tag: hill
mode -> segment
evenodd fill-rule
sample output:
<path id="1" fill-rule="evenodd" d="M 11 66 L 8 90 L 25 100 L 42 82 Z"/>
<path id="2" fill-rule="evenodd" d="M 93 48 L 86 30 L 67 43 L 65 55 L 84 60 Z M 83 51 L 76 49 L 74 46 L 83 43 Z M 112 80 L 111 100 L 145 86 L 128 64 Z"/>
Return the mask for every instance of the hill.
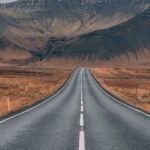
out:
<path id="1" fill-rule="evenodd" d="M 48 58 L 55 57 L 57 58 L 62 57 L 67 58 L 71 58 L 75 57 L 80 59 L 80 58 L 84 59 L 93 60 L 109 61 L 117 57 L 121 57 L 126 56 L 126 59 L 131 59 L 135 58 L 136 60 L 141 59 L 139 54 L 141 53 L 145 54 L 150 52 L 150 19 L 150 8 L 144 12 L 140 14 L 134 18 L 126 22 L 111 28 L 103 30 L 99 30 L 86 34 L 69 38 L 61 37 L 63 38 L 50 38 L 48 43 L 47 46 L 47 52 L 44 57 L 50 57 Z M 129 57 L 132 56 L 134 57 Z"/>

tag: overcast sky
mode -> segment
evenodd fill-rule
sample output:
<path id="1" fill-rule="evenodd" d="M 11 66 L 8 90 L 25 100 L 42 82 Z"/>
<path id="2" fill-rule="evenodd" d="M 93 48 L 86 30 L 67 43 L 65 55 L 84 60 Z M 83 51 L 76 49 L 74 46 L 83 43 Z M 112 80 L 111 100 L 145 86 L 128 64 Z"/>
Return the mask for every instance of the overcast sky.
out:
<path id="1" fill-rule="evenodd" d="M 0 0 L 0 3 L 3 3 L 17 1 L 15 0 Z"/>

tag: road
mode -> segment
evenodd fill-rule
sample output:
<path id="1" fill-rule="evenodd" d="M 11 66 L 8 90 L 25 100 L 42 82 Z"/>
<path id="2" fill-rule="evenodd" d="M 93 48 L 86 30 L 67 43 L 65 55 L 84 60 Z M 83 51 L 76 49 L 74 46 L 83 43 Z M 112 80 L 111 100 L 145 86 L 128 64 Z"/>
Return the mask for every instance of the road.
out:
<path id="1" fill-rule="evenodd" d="M 136 109 L 127 106 L 121 103 L 113 98 L 107 94 L 101 89 L 93 78 L 89 70 L 90 69 L 77 69 L 63 88 L 59 91 L 56 94 L 40 104 L 23 112 L 8 117 L 0 120 L 0 150 L 150 150 L 150 115 L 141 112 Z"/>

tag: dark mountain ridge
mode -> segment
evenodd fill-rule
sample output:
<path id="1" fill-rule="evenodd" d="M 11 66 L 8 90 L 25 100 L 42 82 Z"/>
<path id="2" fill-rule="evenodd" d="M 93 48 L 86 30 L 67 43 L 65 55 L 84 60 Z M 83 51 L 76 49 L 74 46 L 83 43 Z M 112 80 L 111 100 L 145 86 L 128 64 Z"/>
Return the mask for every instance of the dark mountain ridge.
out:
<path id="1" fill-rule="evenodd" d="M 78 36 L 76 36 L 72 38 L 63 38 L 59 39 L 55 38 L 50 38 L 47 46 L 48 54 L 45 55 L 46 58 L 48 56 L 53 57 L 75 57 L 85 59 L 87 58 L 91 60 L 99 59 L 100 60 L 110 60 L 116 56 L 127 55 L 127 56 L 133 53 L 137 58 L 138 60 L 137 54 L 142 51 L 143 53 L 146 51 L 150 51 L 150 8 L 144 12 L 136 17 L 130 20 L 129 21 L 108 29 L 103 30 L 99 30 L 86 34 Z"/>

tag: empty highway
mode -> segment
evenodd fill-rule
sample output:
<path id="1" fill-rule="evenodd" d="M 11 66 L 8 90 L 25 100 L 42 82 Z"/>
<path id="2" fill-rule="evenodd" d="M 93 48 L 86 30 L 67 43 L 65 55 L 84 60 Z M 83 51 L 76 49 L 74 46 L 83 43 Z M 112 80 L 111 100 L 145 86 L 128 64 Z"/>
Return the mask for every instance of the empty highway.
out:
<path id="1" fill-rule="evenodd" d="M 17 114 L 0 119 L 0 150 L 150 150 L 150 115 L 140 111 L 120 102 L 109 95 L 102 90 L 93 78 L 89 69 L 77 69 L 72 75 L 68 81 L 61 90 L 51 97 L 39 104 L 27 110 L 21 112 Z"/>

